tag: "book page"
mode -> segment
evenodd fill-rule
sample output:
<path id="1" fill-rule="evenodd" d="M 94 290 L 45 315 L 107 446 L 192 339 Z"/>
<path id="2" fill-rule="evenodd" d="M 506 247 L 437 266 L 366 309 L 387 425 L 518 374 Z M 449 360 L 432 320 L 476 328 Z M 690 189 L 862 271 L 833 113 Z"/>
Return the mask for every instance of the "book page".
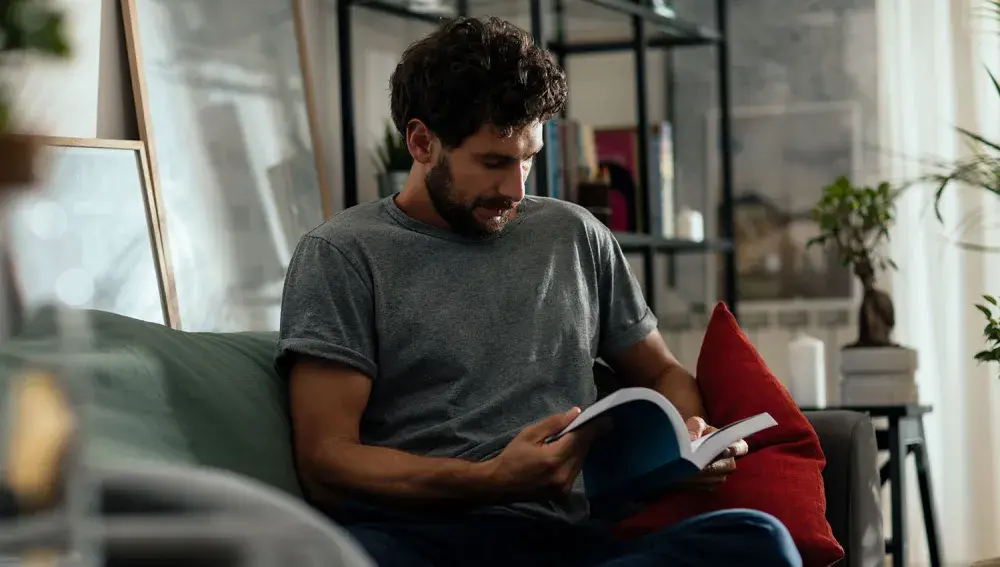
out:
<path id="1" fill-rule="evenodd" d="M 687 435 L 686 427 L 678 411 L 666 398 L 654 390 L 642 387 L 628 387 L 619 390 L 611 394 L 582 411 L 580 415 L 561 431 L 547 439 L 546 442 L 551 442 L 576 429 L 586 424 L 593 419 L 617 407 L 631 403 L 640 402 L 652 403 L 661 409 L 670 421 L 674 430 L 678 437 L 678 441 L 682 443 L 690 439 L 682 437 Z M 685 442 L 684 449 L 688 447 Z"/>
<path id="2" fill-rule="evenodd" d="M 705 442 L 717 434 L 725 432 L 757 416 L 753 416 L 732 423 L 723 428 L 718 429 L 691 442 L 691 446 L 692 452 L 696 452 Z"/>
<path id="3" fill-rule="evenodd" d="M 692 442 L 692 457 L 691 462 L 701 469 L 713 461 L 729 446 L 739 440 L 778 424 L 769 413 L 762 413 L 752 417 L 735 422 L 723 428 Z"/>

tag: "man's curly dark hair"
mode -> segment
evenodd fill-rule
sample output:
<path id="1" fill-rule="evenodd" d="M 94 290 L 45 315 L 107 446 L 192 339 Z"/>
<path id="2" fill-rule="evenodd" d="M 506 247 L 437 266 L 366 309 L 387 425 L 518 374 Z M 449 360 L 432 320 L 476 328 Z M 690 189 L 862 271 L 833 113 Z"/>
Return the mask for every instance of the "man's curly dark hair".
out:
<path id="1" fill-rule="evenodd" d="M 410 46 L 402 56 L 390 79 L 392 118 L 397 129 L 405 135 L 407 123 L 414 118 L 420 120 L 449 148 L 458 147 L 485 124 L 490 123 L 504 136 L 533 123 L 551 119 L 564 109 L 567 98 L 566 76 L 548 51 L 536 45 L 529 33 L 497 17 L 450 19 L 433 33 Z"/>

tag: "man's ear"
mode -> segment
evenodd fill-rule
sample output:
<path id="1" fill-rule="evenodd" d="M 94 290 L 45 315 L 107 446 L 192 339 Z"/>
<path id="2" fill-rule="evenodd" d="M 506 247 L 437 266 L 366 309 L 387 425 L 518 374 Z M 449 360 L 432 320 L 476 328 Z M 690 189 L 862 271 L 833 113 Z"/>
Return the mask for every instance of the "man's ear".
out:
<path id="1" fill-rule="evenodd" d="M 408 122 L 406 129 L 406 142 L 411 155 L 416 162 L 426 165 L 432 163 L 433 159 L 433 149 L 436 138 L 427 126 L 421 121 L 417 119 L 413 119 Z"/>

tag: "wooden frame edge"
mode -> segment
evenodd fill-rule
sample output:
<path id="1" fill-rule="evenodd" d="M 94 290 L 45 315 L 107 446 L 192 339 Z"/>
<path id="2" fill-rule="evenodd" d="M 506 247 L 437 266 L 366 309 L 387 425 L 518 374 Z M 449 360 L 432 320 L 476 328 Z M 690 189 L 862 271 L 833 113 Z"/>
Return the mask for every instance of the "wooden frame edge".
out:
<path id="1" fill-rule="evenodd" d="M 89 148 L 100 149 L 139 150 L 143 149 L 142 142 L 135 140 L 128 140 L 97 138 L 82 138 L 41 135 L 37 135 L 33 137 L 42 145 L 48 146 Z"/>
<path id="2" fill-rule="evenodd" d="M 325 163 L 321 131 L 313 86 L 308 45 L 306 34 L 303 4 L 303 0 L 291 0 L 293 19 L 300 62 L 307 115 L 307 119 L 320 189 L 324 220 L 333 215 L 333 205 L 327 182 Z"/>
<path id="3" fill-rule="evenodd" d="M 167 325 L 175 329 L 173 321 L 179 321 L 179 308 L 173 275 L 168 252 L 165 226 L 161 225 L 156 215 L 155 196 L 153 189 L 151 173 L 145 148 L 140 144 L 137 153 L 144 190 L 143 196 L 147 211 L 147 221 L 153 242 L 157 270 L 157 274 L 161 289 L 161 303 Z"/>
<path id="4" fill-rule="evenodd" d="M 133 97 L 142 151 L 143 163 L 148 179 L 149 209 L 156 226 L 159 239 L 157 250 L 157 257 L 161 266 L 163 291 L 168 309 L 168 326 L 177 329 L 181 327 L 179 308 L 168 238 L 167 235 L 165 214 L 161 205 L 160 182 L 155 144 L 152 134 L 152 120 L 147 104 L 147 88 L 142 66 L 142 52 L 138 29 L 135 0 L 120 0 L 120 4 Z"/>
<path id="5" fill-rule="evenodd" d="M 156 221 L 153 199 L 151 179 L 144 145 L 141 141 L 97 138 L 85 138 L 36 135 L 35 138 L 41 146 L 127 151 L 132 152 L 137 162 L 148 234 L 153 254 L 154 266 L 159 287 L 161 310 L 165 322 L 169 327 L 172 320 L 176 320 L 178 310 L 172 275 L 166 262 L 166 248 L 162 245 L 165 241 L 163 229 Z"/>

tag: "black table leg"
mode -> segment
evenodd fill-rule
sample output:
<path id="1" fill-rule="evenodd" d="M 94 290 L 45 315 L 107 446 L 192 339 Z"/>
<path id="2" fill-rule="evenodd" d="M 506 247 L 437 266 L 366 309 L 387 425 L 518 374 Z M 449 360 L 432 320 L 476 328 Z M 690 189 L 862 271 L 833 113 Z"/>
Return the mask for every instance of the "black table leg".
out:
<path id="1" fill-rule="evenodd" d="M 899 418 L 891 417 L 889 421 L 888 435 L 889 455 L 892 535 L 892 546 L 891 550 L 893 567 L 906 567 L 907 563 L 906 513 L 904 496 L 905 490 L 906 447 L 900 426 Z"/>
<path id="2" fill-rule="evenodd" d="M 938 544 L 936 516 L 932 490 L 929 461 L 926 449 L 926 439 L 924 435 L 922 419 L 918 421 L 921 443 L 911 446 L 914 454 L 921 501 L 930 562 L 931 567 L 942 567 L 941 551 Z"/>

